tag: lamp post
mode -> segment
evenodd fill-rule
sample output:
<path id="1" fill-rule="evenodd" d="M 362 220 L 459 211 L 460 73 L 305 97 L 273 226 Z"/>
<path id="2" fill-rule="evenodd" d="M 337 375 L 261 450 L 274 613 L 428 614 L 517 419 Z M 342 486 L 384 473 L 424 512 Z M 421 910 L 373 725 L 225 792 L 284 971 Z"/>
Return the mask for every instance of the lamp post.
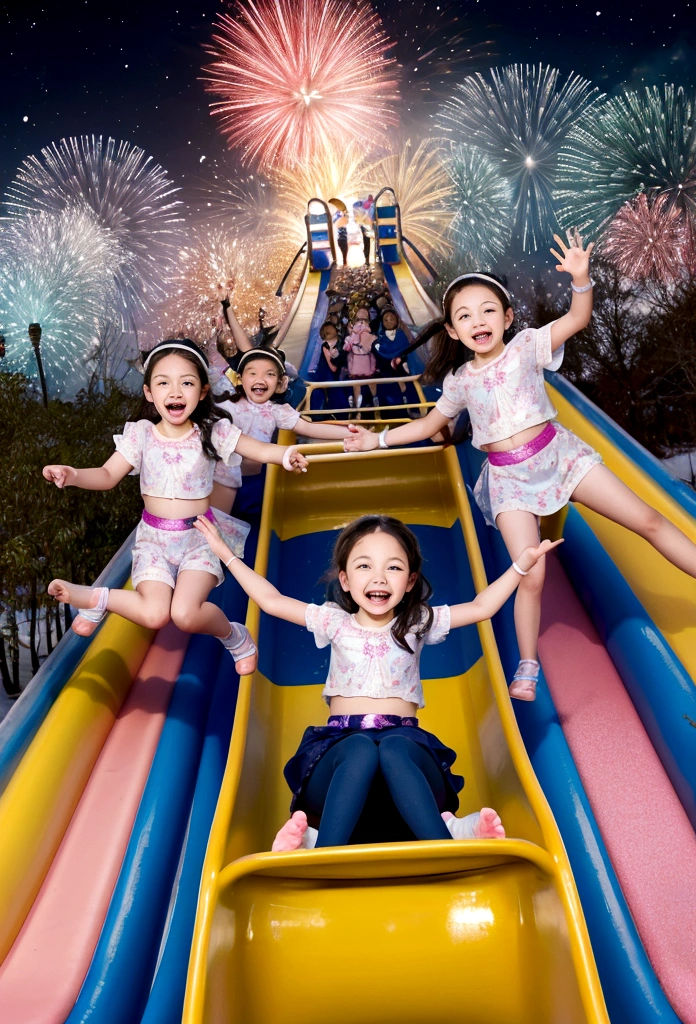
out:
<path id="1" fill-rule="evenodd" d="M 40 350 L 40 345 L 42 330 L 40 323 L 31 323 L 28 328 L 28 334 L 35 351 L 42 391 L 43 401 L 44 406 L 47 407 L 48 403 L 47 387 Z"/>

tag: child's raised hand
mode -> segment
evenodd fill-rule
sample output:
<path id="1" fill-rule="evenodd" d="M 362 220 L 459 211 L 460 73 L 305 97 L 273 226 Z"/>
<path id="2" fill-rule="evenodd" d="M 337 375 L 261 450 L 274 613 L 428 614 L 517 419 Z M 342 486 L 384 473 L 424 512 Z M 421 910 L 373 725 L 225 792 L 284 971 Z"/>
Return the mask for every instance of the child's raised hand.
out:
<path id="1" fill-rule="evenodd" d="M 76 470 L 72 467 L 64 465 L 48 465 L 43 468 L 42 473 L 43 477 L 50 482 L 53 482 L 59 488 L 63 488 L 73 482 L 77 475 Z"/>
<path id="2" fill-rule="evenodd" d="M 379 439 L 377 434 L 353 423 L 348 423 L 348 430 L 351 432 L 344 438 L 343 445 L 345 451 L 350 452 L 370 451 L 376 449 L 379 444 Z"/>
<path id="3" fill-rule="evenodd" d="M 537 547 L 527 547 L 515 561 L 519 568 L 527 572 L 534 566 L 539 559 L 564 542 L 562 538 L 555 541 L 545 540 Z"/>
<path id="4" fill-rule="evenodd" d="M 553 248 L 549 251 L 558 261 L 556 269 L 561 272 L 567 272 L 574 278 L 582 278 L 588 276 L 590 255 L 594 247 L 594 243 L 590 243 L 583 248 L 583 240 L 577 229 L 567 231 L 567 246 L 558 234 L 553 236 L 561 251 L 560 253 Z"/>
<path id="5" fill-rule="evenodd" d="M 193 527 L 203 534 L 212 551 L 220 558 L 224 561 L 229 559 L 232 553 L 222 537 L 216 524 L 214 523 L 204 515 L 199 515 L 193 524 Z"/>

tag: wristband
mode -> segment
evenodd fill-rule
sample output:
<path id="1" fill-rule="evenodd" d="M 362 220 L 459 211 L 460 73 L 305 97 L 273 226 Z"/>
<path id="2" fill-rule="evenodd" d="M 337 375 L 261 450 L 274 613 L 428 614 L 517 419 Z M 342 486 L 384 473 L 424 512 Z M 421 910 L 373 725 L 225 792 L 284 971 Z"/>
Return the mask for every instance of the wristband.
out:
<path id="1" fill-rule="evenodd" d="M 571 282 L 570 286 L 572 291 L 577 294 L 585 293 L 593 289 L 594 285 L 594 281 L 590 278 L 589 284 L 582 286 L 577 286 Z"/>
<path id="2" fill-rule="evenodd" d="M 224 563 L 223 563 L 225 567 L 229 568 L 230 564 L 239 557 L 235 554 L 233 554 L 229 560 Z"/>
<path id="3" fill-rule="evenodd" d="M 378 434 L 378 447 L 381 449 L 388 449 L 387 440 L 387 434 L 390 427 L 386 427 Z"/>
<path id="4" fill-rule="evenodd" d="M 291 456 L 295 450 L 297 446 L 289 446 L 284 453 L 282 459 L 282 464 L 284 468 L 288 471 L 293 471 L 294 468 L 290 460 Z"/>
<path id="5" fill-rule="evenodd" d="M 529 571 L 525 571 L 521 569 L 519 565 L 514 560 L 512 563 L 512 567 L 520 576 L 524 576 L 528 575 Z"/>

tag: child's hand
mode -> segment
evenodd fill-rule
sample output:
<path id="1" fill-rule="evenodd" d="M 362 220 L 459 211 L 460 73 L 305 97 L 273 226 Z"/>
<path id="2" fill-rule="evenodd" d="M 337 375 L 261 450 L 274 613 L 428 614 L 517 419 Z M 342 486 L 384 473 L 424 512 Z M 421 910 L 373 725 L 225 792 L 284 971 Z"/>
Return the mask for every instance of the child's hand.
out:
<path id="1" fill-rule="evenodd" d="M 212 551 L 223 561 L 228 560 L 232 553 L 222 537 L 216 524 L 214 523 L 204 515 L 199 515 L 193 524 L 193 527 L 203 534 Z"/>
<path id="2" fill-rule="evenodd" d="M 295 446 L 290 446 L 285 449 L 282 460 L 282 464 L 285 469 L 292 472 L 307 472 L 308 462 L 304 455 L 297 450 Z"/>
<path id="3" fill-rule="evenodd" d="M 517 565 L 525 572 L 529 571 L 536 563 L 539 559 L 558 546 L 563 543 L 563 538 L 555 541 L 544 540 L 538 547 L 529 547 L 525 549 L 519 557 L 515 560 Z"/>
<path id="4" fill-rule="evenodd" d="M 377 434 L 353 423 L 348 423 L 349 434 L 343 439 L 344 451 L 351 452 L 369 451 L 376 449 L 379 445 L 379 439 Z"/>
<path id="5" fill-rule="evenodd" d="M 71 484 L 75 479 L 77 475 L 77 471 L 72 467 L 63 465 L 50 465 L 44 467 L 42 471 L 43 477 L 47 480 L 54 483 L 59 488 L 63 488 Z"/>
<path id="6" fill-rule="evenodd" d="M 397 369 L 401 364 L 403 360 L 399 357 L 397 357 L 391 360 L 391 364 L 392 368 Z"/>
<path id="7" fill-rule="evenodd" d="M 589 276 L 589 259 L 595 243 L 591 243 L 583 249 L 583 240 L 576 228 L 567 232 L 568 245 L 557 235 L 553 236 L 561 250 L 561 254 L 552 248 L 550 252 L 558 261 L 556 270 L 569 273 L 573 279 L 580 278 L 585 278 Z"/>

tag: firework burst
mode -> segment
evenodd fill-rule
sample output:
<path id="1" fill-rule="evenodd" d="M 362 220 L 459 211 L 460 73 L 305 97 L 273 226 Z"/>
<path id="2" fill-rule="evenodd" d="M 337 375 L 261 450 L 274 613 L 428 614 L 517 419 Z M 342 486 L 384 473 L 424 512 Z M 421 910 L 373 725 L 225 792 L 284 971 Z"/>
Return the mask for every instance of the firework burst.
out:
<path id="1" fill-rule="evenodd" d="M 356 196 L 370 189 L 374 165 L 368 161 L 363 148 L 357 144 L 337 145 L 333 142 L 323 153 L 321 159 L 289 170 L 278 169 L 272 173 L 271 177 L 277 191 L 279 202 L 287 211 L 302 220 L 306 211 L 308 201 L 314 197 L 328 201 L 333 198 L 347 198 Z"/>
<path id="2" fill-rule="evenodd" d="M 683 211 L 696 225 L 696 99 L 682 89 L 667 84 L 661 89 L 656 86 L 626 93 L 608 100 L 580 120 L 570 135 L 559 160 L 559 187 L 560 219 L 568 225 L 579 223 L 594 232 L 600 232 L 625 204 L 642 192 L 666 196 L 669 204 Z"/>
<path id="3" fill-rule="evenodd" d="M 634 280 L 645 281 L 651 279 L 666 283 L 673 282 L 681 276 L 688 250 L 688 233 L 683 214 L 675 205 L 670 205 L 669 198 L 666 194 L 649 197 L 642 192 L 636 199 L 624 206 L 610 224 L 601 246 L 602 254 L 616 266 L 620 273 Z"/>
<path id="4" fill-rule="evenodd" d="M 432 139 L 424 139 L 415 149 L 408 139 L 398 152 L 387 156 L 376 162 L 371 172 L 376 191 L 383 186 L 389 186 L 394 189 L 400 206 L 403 234 L 426 252 L 438 251 L 445 254 L 451 250 L 446 234 L 452 218 L 451 202 L 454 191 L 452 184 L 443 166 L 442 154 Z"/>
<path id="5" fill-rule="evenodd" d="M 87 374 L 83 362 L 93 347 L 105 318 L 114 315 L 114 277 L 128 259 L 114 238 L 103 230 L 88 210 L 67 209 L 57 214 L 44 212 L 6 220 L 0 236 L 0 329 L 6 338 L 7 348 L 6 366 L 35 379 L 37 372 L 35 357 L 26 331 L 30 323 L 40 323 L 43 329 L 41 349 L 49 391 L 64 398 L 86 384 Z"/>
<path id="6" fill-rule="evenodd" d="M 232 306 L 242 327 L 252 332 L 259 328 L 258 309 L 263 306 L 269 323 L 277 322 L 285 314 L 291 295 L 276 298 L 274 292 L 289 262 L 289 251 L 272 239 L 264 241 L 251 238 L 240 238 L 223 227 L 210 228 L 198 227 L 189 232 L 186 245 L 180 248 L 176 267 L 169 282 L 169 297 L 159 308 L 147 328 L 147 337 L 154 342 L 167 335 L 184 335 L 202 344 L 211 335 L 213 317 L 220 314 L 219 286 L 233 279 Z"/>
<path id="7" fill-rule="evenodd" d="M 176 232 L 182 204 L 175 198 L 176 189 L 164 170 L 139 148 L 110 138 L 81 136 L 62 140 L 43 149 L 40 156 L 31 156 L 24 160 L 7 192 L 6 204 L 11 214 L 18 215 L 41 211 L 58 212 L 73 207 L 90 209 L 99 225 L 113 237 L 130 259 L 119 265 L 115 273 L 115 282 L 121 316 L 129 325 L 164 294 L 162 280 L 175 249 Z"/>
<path id="8" fill-rule="evenodd" d="M 241 147 L 244 162 L 257 162 L 261 167 L 311 165 L 335 139 L 358 139 L 371 145 L 377 135 L 397 120 L 390 103 L 397 98 L 396 61 L 386 55 L 389 45 L 378 16 L 366 0 L 357 0 L 349 5 L 337 0 L 247 0 L 235 17 L 220 15 L 209 51 L 214 60 L 204 70 L 207 90 L 222 98 L 211 105 L 230 147 Z"/>
<path id="9" fill-rule="evenodd" d="M 512 226 L 512 187 L 494 160 L 475 148 L 454 145 L 444 165 L 454 188 L 453 206 L 455 211 L 450 227 L 450 231 L 457 255 L 471 263 L 483 267 L 493 263 L 502 256 L 510 242 Z"/>
<path id="10" fill-rule="evenodd" d="M 512 187 L 515 216 L 515 232 L 526 251 L 534 250 L 547 243 L 550 236 L 557 227 L 553 198 L 559 152 L 577 118 L 595 103 L 600 96 L 587 80 L 572 74 L 561 84 L 559 70 L 547 66 L 510 65 L 499 69 L 491 69 L 487 76 L 477 73 L 455 87 L 455 95 L 441 108 L 438 124 L 453 142 L 473 145 L 497 161 Z"/>

